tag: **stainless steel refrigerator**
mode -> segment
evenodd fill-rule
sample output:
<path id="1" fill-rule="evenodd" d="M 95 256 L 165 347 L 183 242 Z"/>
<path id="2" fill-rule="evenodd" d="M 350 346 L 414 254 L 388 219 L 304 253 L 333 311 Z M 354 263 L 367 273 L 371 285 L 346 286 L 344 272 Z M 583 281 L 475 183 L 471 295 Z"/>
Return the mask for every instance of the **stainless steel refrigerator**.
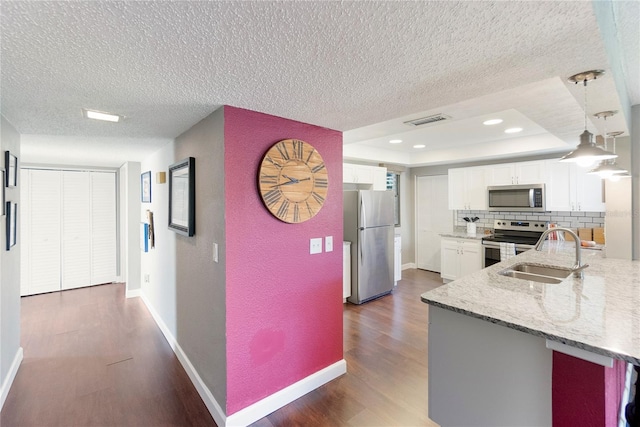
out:
<path id="1" fill-rule="evenodd" d="M 389 191 L 356 190 L 358 191 L 344 191 L 344 241 L 351 241 L 351 295 L 347 300 L 355 304 L 359 304 L 381 296 L 390 293 L 393 287 L 394 247 L 394 193 Z"/>

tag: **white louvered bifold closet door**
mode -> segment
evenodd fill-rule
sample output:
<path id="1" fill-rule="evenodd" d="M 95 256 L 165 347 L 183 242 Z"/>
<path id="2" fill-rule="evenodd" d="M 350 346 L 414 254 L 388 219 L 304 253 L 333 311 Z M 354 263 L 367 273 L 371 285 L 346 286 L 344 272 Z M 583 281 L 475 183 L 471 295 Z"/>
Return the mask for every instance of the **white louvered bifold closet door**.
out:
<path id="1" fill-rule="evenodd" d="M 17 208 L 22 222 L 19 237 L 21 249 L 21 296 L 111 282 L 116 279 L 116 261 L 117 257 L 116 236 L 116 175 L 112 172 L 100 172 L 21 169 L 21 205 Z"/>
<path id="2" fill-rule="evenodd" d="M 26 274 L 21 280 L 21 295 L 27 295 L 60 290 L 61 258 L 60 238 L 61 228 L 61 172 L 46 170 L 26 170 L 21 173 L 21 203 L 18 207 L 18 214 L 22 220 L 21 233 L 18 237 L 22 249 L 21 258 L 23 265 L 22 272 Z"/>
<path id="3" fill-rule="evenodd" d="M 90 174 L 82 171 L 63 171 L 62 177 L 62 289 L 71 289 L 89 285 L 91 277 L 91 245 L 90 188 Z"/>
<path id="4" fill-rule="evenodd" d="M 91 284 L 97 284 L 111 282 L 116 279 L 116 246 L 117 242 L 116 229 L 116 182 L 114 173 L 91 172 Z"/>

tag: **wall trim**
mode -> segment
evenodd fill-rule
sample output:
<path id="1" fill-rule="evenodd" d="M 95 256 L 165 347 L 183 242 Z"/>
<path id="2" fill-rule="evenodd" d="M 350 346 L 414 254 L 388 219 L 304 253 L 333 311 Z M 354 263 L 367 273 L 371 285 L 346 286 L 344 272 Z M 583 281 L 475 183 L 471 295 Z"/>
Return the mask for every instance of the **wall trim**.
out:
<path id="1" fill-rule="evenodd" d="M 215 421 L 217 425 L 227 427 L 246 426 L 279 409 L 306 394 L 346 373 L 347 369 L 346 361 L 343 359 L 310 375 L 295 383 L 227 417 L 224 411 L 195 369 L 169 329 L 144 293 L 139 295 L 176 355 Z"/>
<path id="2" fill-rule="evenodd" d="M 225 426 L 227 419 L 225 412 L 215 399 L 213 395 L 197 372 L 169 329 L 144 293 L 141 293 L 141 297 L 159 328 L 162 332 L 196 389 L 218 426 Z"/>
<path id="3" fill-rule="evenodd" d="M 125 297 L 128 298 L 141 297 L 142 295 L 141 289 L 136 289 L 132 290 L 126 289 L 126 292 Z M 149 309 L 149 305 L 145 300 L 145 303 Z M 158 323 L 157 320 L 156 323 Z M 155 320 L 155 315 L 154 318 Z"/>
<path id="4" fill-rule="evenodd" d="M 243 427 L 255 422 L 330 381 L 346 373 L 347 369 L 346 361 L 343 359 L 321 370 L 316 372 L 297 382 L 243 409 L 227 417 L 225 427 Z"/>
<path id="5" fill-rule="evenodd" d="M 405 263 L 407 264 L 402 264 L 401 270 L 414 269 L 416 269 L 417 268 L 415 263 Z"/>
<path id="6" fill-rule="evenodd" d="M 14 358 L 6 377 L 3 382 L 0 391 L 0 408 L 1 410 L 8 395 L 10 389 L 16 376 L 21 363 L 23 359 L 23 348 L 19 347 Z"/>

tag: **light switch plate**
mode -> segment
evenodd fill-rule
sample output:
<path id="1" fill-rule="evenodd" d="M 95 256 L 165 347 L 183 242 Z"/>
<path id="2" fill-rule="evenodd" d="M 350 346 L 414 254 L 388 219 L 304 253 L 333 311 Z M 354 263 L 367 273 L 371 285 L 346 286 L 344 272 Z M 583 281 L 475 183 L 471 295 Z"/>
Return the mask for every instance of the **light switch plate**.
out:
<path id="1" fill-rule="evenodd" d="M 325 239 L 325 252 L 332 252 L 333 250 L 333 237 L 331 236 L 326 236 Z"/>
<path id="2" fill-rule="evenodd" d="M 213 261 L 217 263 L 218 261 L 218 245 L 217 243 L 213 243 Z"/>
<path id="3" fill-rule="evenodd" d="M 317 254 L 322 253 L 322 238 L 314 238 L 310 239 L 310 254 Z"/>

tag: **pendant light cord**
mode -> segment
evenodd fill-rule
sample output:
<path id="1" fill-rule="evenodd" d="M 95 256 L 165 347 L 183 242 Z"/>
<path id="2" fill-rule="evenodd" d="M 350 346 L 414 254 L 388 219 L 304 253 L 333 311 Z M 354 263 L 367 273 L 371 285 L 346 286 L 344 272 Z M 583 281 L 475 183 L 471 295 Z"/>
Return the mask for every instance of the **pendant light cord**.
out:
<path id="1" fill-rule="evenodd" d="M 586 86 L 587 88 L 587 84 L 588 78 L 587 80 L 586 76 L 583 82 L 584 90 L 584 129 L 587 130 L 587 91 Z"/>

